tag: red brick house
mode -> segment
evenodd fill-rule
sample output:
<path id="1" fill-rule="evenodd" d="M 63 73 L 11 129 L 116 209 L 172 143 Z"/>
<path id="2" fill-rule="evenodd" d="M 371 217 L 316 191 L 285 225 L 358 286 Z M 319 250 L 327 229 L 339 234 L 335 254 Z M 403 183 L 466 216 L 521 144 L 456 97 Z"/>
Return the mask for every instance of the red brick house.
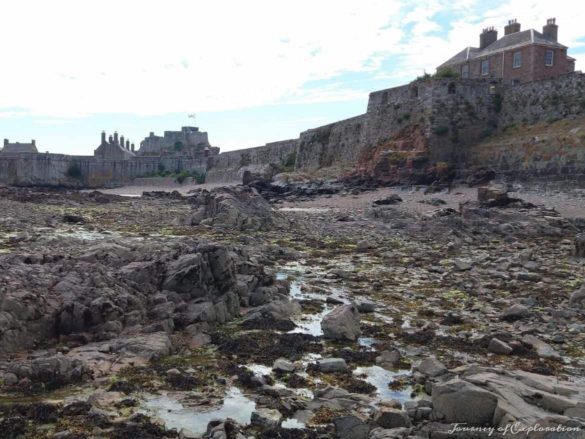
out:
<path id="1" fill-rule="evenodd" d="M 480 36 L 480 48 L 469 47 L 460 52 L 438 67 L 437 70 L 451 69 L 456 71 L 464 79 L 471 78 L 502 79 L 504 83 L 515 84 L 545 79 L 569 73 L 575 71 L 575 59 L 567 55 L 567 47 L 558 42 L 558 27 L 554 18 L 548 20 L 541 33 L 533 29 L 521 31 L 521 25 L 515 20 L 510 20 L 505 28 L 505 35 L 499 39 L 497 30 L 493 27 L 484 29 Z"/>

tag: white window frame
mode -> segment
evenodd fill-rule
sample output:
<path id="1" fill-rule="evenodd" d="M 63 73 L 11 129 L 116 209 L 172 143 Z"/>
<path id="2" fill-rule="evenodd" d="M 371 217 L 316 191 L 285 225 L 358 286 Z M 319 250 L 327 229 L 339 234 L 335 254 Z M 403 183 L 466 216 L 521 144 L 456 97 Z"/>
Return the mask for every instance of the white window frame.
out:
<path id="1" fill-rule="evenodd" d="M 462 67 L 461 71 L 461 75 L 462 79 L 467 79 L 469 78 L 470 68 L 469 64 L 464 64 Z"/>
<path id="2" fill-rule="evenodd" d="M 553 50 L 548 49 L 545 53 L 545 66 L 550 67 L 554 66 L 555 51 Z M 549 64 L 547 58 L 549 53 L 551 54 L 551 59 Z"/>
<path id="3" fill-rule="evenodd" d="M 489 60 L 487 59 L 481 61 L 481 75 L 484 76 L 488 76 L 489 74 Z M 484 64 L 486 67 L 485 72 L 484 69 Z"/>
<path id="4" fill-rule="evenodd" d="M 513 53 L 513 68 L 520 68 L 522 65 L 522 52 L 520 51 L 518 51 Z"/>

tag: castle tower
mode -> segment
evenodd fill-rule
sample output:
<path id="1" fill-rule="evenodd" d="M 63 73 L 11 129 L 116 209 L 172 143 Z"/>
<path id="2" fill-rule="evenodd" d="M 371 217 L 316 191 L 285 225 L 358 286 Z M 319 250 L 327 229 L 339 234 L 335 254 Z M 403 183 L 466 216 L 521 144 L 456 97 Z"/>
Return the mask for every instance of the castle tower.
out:
<path id="1" fill-rule="evenodd" d="M 547 24 L 543 27 L 543 34 L 546 38 L 555 42 L 559 41 L 558 40 L 558 25 L 556 25 L 556 18 L 551 18 L 547 20 Z"/>
<path id="2" fill-rule="evenodd" d="M 496 29 L 492 26 L 492 27 L 485 28 L 480 35 L 480 50 L 481 50 L 487 47 L 496 41 L 497 41 L 498 37 L 498 33 Z"/>
<path id="3" fill-rule="evenodd" d="M 516 18 L 511 20 L 509 20 L 507 25 L 506 25 L 504 29 L 505 31 L 505 35 L 509 35 L 515 33 L 520 32 L 521 28 L 521 24 L 517 22 Z"/>

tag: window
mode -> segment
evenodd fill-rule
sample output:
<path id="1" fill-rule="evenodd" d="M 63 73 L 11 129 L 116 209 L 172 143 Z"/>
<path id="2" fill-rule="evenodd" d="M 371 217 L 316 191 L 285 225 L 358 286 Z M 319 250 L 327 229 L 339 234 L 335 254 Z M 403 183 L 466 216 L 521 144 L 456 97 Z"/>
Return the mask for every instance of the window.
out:
<path id="1" fill-rule="evenodd" d="M 464 79 L 468 79 L 469 77 L 469 66 L 470 65 L 466 64 L 462 66 L 461 75 L 462 78 Z"/>
<path id="2" fill-rule="evenodd" d="M 545 54 L 545 65 L 548 66 L 553 66 L 554 64 L 554 51 L 552 50 L 547 50 Z"/>
<path id="3" fill-rule="evenodd" d="M 522 52 L 515 52 L 513 56 L 513 68 L 520 68 L 522 63 Z"/>
<path id="4" fill-rule="evenodd" d="M 489 73 L 489 60 L 483 60 L 481 63 L 481 72 L 482 76 L 487 76 Z"/>

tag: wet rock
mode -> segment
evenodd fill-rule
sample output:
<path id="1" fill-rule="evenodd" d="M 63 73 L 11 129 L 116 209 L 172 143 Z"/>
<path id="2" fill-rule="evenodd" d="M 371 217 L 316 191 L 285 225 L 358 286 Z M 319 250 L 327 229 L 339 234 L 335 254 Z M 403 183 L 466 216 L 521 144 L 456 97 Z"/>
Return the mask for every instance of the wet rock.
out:
<path id="1" fill-rule="evenodd" d="M 392 194 L 384 198 L 373 201 L 373 205 L 377 206 L 386 205 L 393 205 L 401 203 L 403 201 L 401 197 L 396 194 Z"/>
<path id="2" fill-rule="evenodd" d="M 279 358 L 274 362 L 273 366 L 273 370 L 281 372 L 289 373 L 294 371 L 295 367 L 293 363 L 288 360 L 283 358 Z"/>
<path id="3" fill-rule="evenodd" d="M 345 339 L 355 341 L 361 333 L 360 324 L 360 318 L 359 313 L 356 307 L 352 305 L 342 305 L 337 307 L 323 318 L 321 325 L 325 337 L 327 338 L 340 340 Z"/>
<path id="4" fill-rule="evenodd" d="M 441 383 L 433 385 L 432 394 L 433 412 L 435 416 L 448 422 L 466 423 L 472 425 L 480 425 L 491 424 L 498 402 L 497 398 L 494 394 L 468 382 L 458 379 L 454 379 L 445 383 Z"/>
<path id="5" fill-rule="evenodd" d="M 178 439 L 200 439 L 201 435 L 196 434 L 190 430 L 182 427 L 178 434 Z"/>
<path id="6" fill-rule="evenodd" d="M 384 428 L 389 429 L 404 427 L 410 427 L 411 425 L 410 418 L 406 412 L 398 409 L 383 407 L 376 412 L 374 416 L 374 422 L 378 425 Z"/>
<path id="7" fill-rule="evenodd" d="M 478 201 L 482 206 L 487 207 L 503 207 L 507 206 L 512 203 L 518 201 L 517 199 L 511 198 L 508 196 L 508 192 L 505 186 L 499 185 L 491 185 L 487 187 L 479 187 L 477 191 L 477 197 Z"/>
<path id="8" fill-rule="evenodd" d="M 585 308 L 585 286 L 571 294 L 569 301 L 570 306 L 574 308 Z"/>
<path id="9" fill-rule="evenodd" d="M 68 384 L 80 382 L 88 372 L 85 364 L 79 360 L 70 358 L 65 356 L 51 356 L 53 357 L 38 358 L 33 360 L 16 362 L 11 363 L 9 367 L 9 371 L 20 379 L 26 378 L 33 383 L 39 383 L 51 389 L 61 387 Z"/>
<path id="10" fill-rule="evenodd" d="M 532 335 L 527 335 L 522 338 L 522 342 L 531 346 L 535 349 L 538 355 L 543 358 L 554 358 L 558 359 L 562 356 L 547 343 L 543 341 Z"/>
<path id="11" fill-rule="evenodd" d="M 336 438 L 343 439 L 367 439 L 369 434 L 370 428 L 368 424 L 364 422 L 356 416 L 344 416 L 333 419 L 333 421 L 335 428 Z"/>
<path id="12" fill-rule="evenodd" d="M 425 376 L 430 377 L 434 377 L 442 375 L 446 373 L 447 369 L 440 361 L 433 357 L 431 357 L 423 360 L 416 368 L 417 371 Z"/>
<path id="13" fill-rule="evenodd" d="M 500 316 L 500 319 L 506 321 L 510 321 L 510 322 L 522 319 L 530 316 L 531 314 L 529 308 L 523 305 L 519 304 L 515 304 L 510 306 L 503 310 Z"/>
<path id="14" fill-rule="evenodd" d="M 406 427 L 399 428 L 387 429 L 380 427 L 375 428 L 370 432 L 369 439 L 405 439 L 413 436 L 410 436 L 411 428 L 404 428 Z"/>
<path id="15" fill-rule="evenodd" d="M 542 278 L 539 274 L 535 273 L 527 272 L 519 272 L 516 276 L 518 280 L 530 282 L 539 282 Z"/>
<path id="16" fill-rule="evenodd" d="M 282 421 L 282 417 L 281 413 L 277 410 L 265 408 L 261 408 L 254 411 L 251 416 L 251 425 L 260 427 L 265 428 L 270 428 L 279 426 Z"/>
<path id="17" fill-rule="evenodd" d="M 381 367 L 385 368 L 392 369 L 396 367 L 400 361 L 402 357 L 401 353 L 397 350 L 390 351 L 386 350 L 379 353 L 381 354 L 375 359 L 376 364 Z"/>
<path id="18" fill-rule="evenodd" d="M 585 233 L 584 233 L 577 235 L 575 239 L 575 255 L 580 258 L 585 258 Z"/>
<path id="19" fill-rule="evenodd" d="M 86 220 L 83 216 L 75 214 L 69 213 L 67 213 L 63 215 L 63 222 L 73 224 L 83 224 L 87 221 Z"/>
<path id="20" fill-rule="evenodd" d="M 322 359 L 317 361 L 317 366 L 320 371 L 328 373 L 329 372 L 339 372 L 344 370 L 347 368 L 347 364 L 343 358 L 328 358 Z"/>
<path id="21" fill-rule="evenodd" d="M 355 304 L 357 308 L 360 313 L 371 313 L 375 312 L 376 306 L 377 305 L 373 302 L 368 300 L 356 300 Z"/>
<path id="22" fill-rule="evenodd" d="M 498 354 L 504 355 L 508 355 L 512 353 L 513 352 L 513 348 L 511 346 L 504 342 L 496 338 L 492 338 L 489 343 L 488 348 L 489 351 Z"/>
<path id="23" fill-rule="evenodd" d="M 1 375 L 0 376 L 0 382 L 5 386 L 9 387 L 14 385 L 18 382 L 18 378 L 16 374 L 8 372 Z"/>

